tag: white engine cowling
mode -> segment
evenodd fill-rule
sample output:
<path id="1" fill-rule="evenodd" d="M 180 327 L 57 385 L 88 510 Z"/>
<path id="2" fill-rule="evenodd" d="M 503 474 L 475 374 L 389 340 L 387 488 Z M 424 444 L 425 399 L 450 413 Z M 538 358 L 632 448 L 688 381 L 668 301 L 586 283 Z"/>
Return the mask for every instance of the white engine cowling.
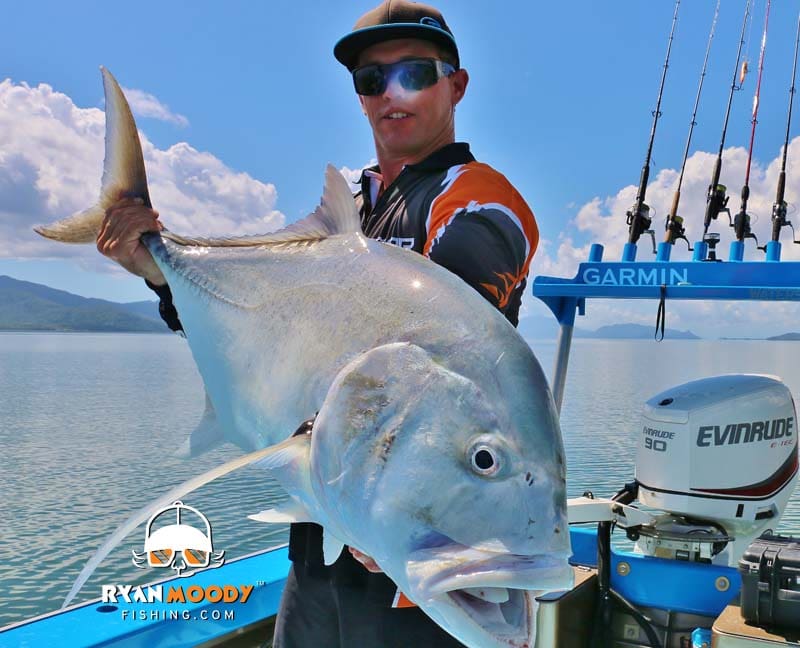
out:
<path id="1" fill-rule="evenodd" d="M 798 472 L 797 418 L 793 400 L 787 387 L 775 376 L 738 374 L 720 376 L 694 381 L 666 390 L 647 401 L 638 435 L 635 478 L 639 484 L 639 500 L 645 505 L 696 521 L 714 521 L 735 539 L 721 558 L 733 564 L 753 539 L 766 529 L 775 527 L 793 491 Z"/>

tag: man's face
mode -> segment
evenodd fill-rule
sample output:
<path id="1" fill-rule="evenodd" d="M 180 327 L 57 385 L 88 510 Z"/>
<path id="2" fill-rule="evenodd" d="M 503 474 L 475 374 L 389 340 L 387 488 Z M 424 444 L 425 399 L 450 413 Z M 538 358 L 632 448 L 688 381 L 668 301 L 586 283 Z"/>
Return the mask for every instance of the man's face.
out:
<path id="1" fill-rule="evenodd" d="M 433 86 L 417 91 L 406 91 L 395 78 L 391 80 L 382 94 L 374 96 L 359 96 L 362 108 L 370 123 L 379 155 L 406 160 L 410 163 L 419 161 L 438 148 L 454 140 L 454 108 L 463 96 L 468 80 L 466 71 L 458 70 L 453 74 L 442 78 Z M 364 50 L 359 57 L 358 65 L 387 64 L 410 58 L 440 58 L 437 48 L 427 41 L 411 39 L 398 39 L 377 44 Z"/>

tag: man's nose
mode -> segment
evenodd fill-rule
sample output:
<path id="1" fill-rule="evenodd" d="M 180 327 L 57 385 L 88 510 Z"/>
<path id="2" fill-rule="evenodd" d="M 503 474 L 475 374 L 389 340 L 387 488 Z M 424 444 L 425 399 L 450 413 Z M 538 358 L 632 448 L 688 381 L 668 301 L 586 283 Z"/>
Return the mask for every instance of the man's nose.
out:
<path id="1" fill-rule="evenodd" d="M 394 73 L 389 75 L 386 81 L 386 86 L 382 94 L 385 97 L 390 98 L 400 97 L 408 94 L 408 91 L 401 85 L 398 74 Z"/>

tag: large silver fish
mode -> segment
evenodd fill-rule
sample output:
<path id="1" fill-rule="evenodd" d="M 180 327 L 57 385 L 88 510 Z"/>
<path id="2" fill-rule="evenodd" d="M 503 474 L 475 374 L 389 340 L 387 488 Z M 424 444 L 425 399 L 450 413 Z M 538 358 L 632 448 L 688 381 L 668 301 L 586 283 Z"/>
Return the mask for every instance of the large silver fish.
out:
<path id="1" fill-rule="evenodd" d="M 506 319 L 460 278 L 417 254 L 364 237 L 349 186 L 335 169 L 328 167 L 321 206 L 304 220 L 269 235 L 232 239 L 190 239 L 167 232 L 142 237 L 168 282 L 190 346 L 218 421 L 228 438 L 247 450 L 275 446 L 258 454 L 291 496 L 283 506 L 255 517 L 269 521 L 314 520 L 324 525 L 326 562 L 333 562 L 345 543 L 371 555 L 410 599 L 456 638 L 473 646 L 531 646 L 535 636 L 535 596 L 541 590 L 569 588 L 572 576 L 566 512 L 564 455 L 556 411 L 545 377 L 533 353 Z M 137 130 L 125 98 L 113 77 L 103 69 L 107 116 L 106 155 L 101 197 L 95 208 L 36 231 L 57 241 L 94 242 L 106 208 L 122 194 L 150 202 Z M 284 440 L 297 424 L 318 412 L 313 435 Z"/>

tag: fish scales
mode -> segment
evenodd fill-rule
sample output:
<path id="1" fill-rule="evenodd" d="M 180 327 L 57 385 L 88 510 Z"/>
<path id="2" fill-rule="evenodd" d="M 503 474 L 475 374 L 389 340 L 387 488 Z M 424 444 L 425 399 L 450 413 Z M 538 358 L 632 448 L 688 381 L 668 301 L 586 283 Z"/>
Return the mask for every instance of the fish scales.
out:
<path id="1" fill-rule="evenodd" d="M 359 352 L 395 341 L 413 342 L 441 356 L 489 343 L 497 336 L 482 341 L 488 330 L 512 328 L 498 312 L 485 308 L 484 299 L 460 279 L 415 254 L 352 234 L 313 243 L 299 255 L 296 249 L 251 248 L 245 255 L 240 248 L 184 248 L 154 237 L 147 242 L 170 285 L 180 317 L 218 417 L 237 427 L 244 449 L 251 450 L 285 439 L 300 422 L 318 411 L 335 373 Z M 245 392 L 229 403 L 230 384 L 243 385 Z M 431 294 L 441 297 L 435 309 L 425 307 Z M 352 256 L 359 257 L 357 266 L 350 262 Z M 197 286 L 203 298 L 197 300 Z"/>

